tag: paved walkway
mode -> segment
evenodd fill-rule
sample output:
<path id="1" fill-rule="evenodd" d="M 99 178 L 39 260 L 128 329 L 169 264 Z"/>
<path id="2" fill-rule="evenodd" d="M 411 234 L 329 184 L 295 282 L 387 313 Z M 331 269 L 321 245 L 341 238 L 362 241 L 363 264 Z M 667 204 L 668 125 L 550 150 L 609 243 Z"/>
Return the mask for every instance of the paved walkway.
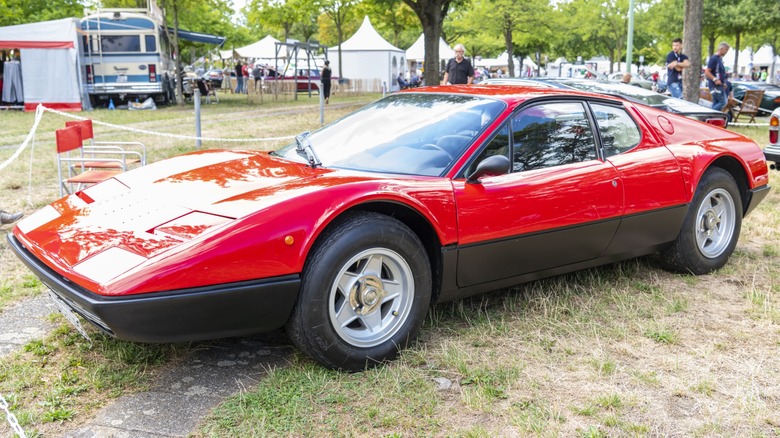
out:
<path id="1" fill-rule="evenodd" d="M 185 437 L 195 430 L 199 423 L 207 414 L 227 397 L 250 388 L 269 370 L 286 364 L 292 349 L 282 331 L 260 336 L 222 340 L 201 349 L 196 349 L 163 372 L 148 391 L 120 397 L 102 409 L 90 420 L 76 430 L 63 432 L 62 437 L 85 438 L 138 438 Z M 0 357 L 20 348 L 30 340 L 43 338 L 55 326 L 47 321 L 47 315 L 57 310 L 46 294 L 38 297 L 20 302 L 0 313 Z M 4 415 L 0 415 L 0 436 L 13 436 L 10 426 L 5 422 Z"/>
<path id="2" fill-rule="evenodd" d="M 55 326 L 46 320 L 46 316 L 55 311 L 56 307 L 46 293 L 38 297 L 22 301 L 12 305 L 0 314 L 0 357 L 20 348 L 31 340 L 43 338 Z"/>

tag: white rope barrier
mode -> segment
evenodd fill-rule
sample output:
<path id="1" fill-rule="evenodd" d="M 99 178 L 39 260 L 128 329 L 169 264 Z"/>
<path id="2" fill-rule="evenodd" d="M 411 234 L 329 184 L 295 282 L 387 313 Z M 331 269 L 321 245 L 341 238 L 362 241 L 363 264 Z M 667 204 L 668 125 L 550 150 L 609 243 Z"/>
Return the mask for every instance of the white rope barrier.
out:
<path id="1" fill-rule="evenodd" d="M 0 170 L 4 169 L 18 157 L 31 142 L 34 144 L 34 137 L 38 126 L 42 117 L 43 113 L 42 107 L 40 105 L 36 110 L 36 114 L 33 126 L 24 141 L 19 147 L 13 155 L 0 165 Z"/>
<path id="2" fill-rule="evenodd" d="M 92 123 L 99 125 L 131 132 L 157 136 L 177 139 L 188 140 L 214 141 L 223 142 L 253 142 L 274 141 L 291 139 L 295 136 L 268 137 L 260 138 L 245 138 L 241 139 L 233 138 L 222 138 L 204 137 L 183 135 L 166 133 L 162 133 L 154 131 L 129 127 L 120 125 L 116 125 L 92 119 Z M 52 109 L 39 104 L 38 107 L 44 111 L 79 120 L 88 120 L 88 118 Z"/>

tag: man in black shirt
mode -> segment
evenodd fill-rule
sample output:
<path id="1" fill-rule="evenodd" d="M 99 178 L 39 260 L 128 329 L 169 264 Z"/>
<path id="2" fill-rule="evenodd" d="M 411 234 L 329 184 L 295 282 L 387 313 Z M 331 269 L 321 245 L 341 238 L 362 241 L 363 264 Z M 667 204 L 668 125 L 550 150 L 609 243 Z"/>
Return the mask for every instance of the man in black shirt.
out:
<path id="1" fill-rule="evenodd" d="M 724 92 L 723 81 L 725 81 L 725 67 L 723 64 L 722 59 L 731 48 L 726 42 L 721 42 L 715 54 L 709 58 L 705 71 L 705 75 L 707 79 L 707 84 L 712 97 L 712 109 L 719 111 L 725 106 L 728 100 Z"/>
<path id="2" fill-rule="evenodd" d="M 456 57 L 449 60 L 446 67 L 444 76 L 442 81 L 442 85 L 451 84 L 472 84 L 474 76 L 474 71 L 473 67 L 468 59 L 464 58 L 465 49 L 462 44 L 456 44 L 455 49 Z"/>
<path id="3" fill-rule="evenodd" d="M 688 68 L 691 66 L 688 56 L 682 53 L 682 41 L 679 37 L 673 40 L 672 45 L 673 49 L 667 56 L 666 62 L 668 71 L 667 76 L 667 86 L 673 98 L 682 98 L 682 72 L 684 68 Z"/>

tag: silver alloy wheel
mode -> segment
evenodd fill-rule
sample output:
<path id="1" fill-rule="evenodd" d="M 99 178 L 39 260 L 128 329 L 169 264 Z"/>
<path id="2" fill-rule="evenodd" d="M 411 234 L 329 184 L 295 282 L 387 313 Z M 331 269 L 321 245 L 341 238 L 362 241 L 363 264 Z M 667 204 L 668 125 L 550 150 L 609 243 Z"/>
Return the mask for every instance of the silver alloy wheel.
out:
<path id="1" fill-rule="evenodd" d="M 702 255 L 708 258 L 715 258 L 719 256 L 727 249 L 733 238 L 736 221 L 736 209 L 734 201 L 730 193 L 726 189 L 719 188 L 713 190 L 705 196 L 697 212 L 697 220 L 695 233 L 697 245 Z"/>
<path id="2" fill-rule="evenodd" d="M 398 332 L 410 315 L 414 297 L 414 280 L 412 270 L 404 258 L 394 251 L 384 248 L 370 248 L 352 257 L 339 271 L 329 293 L 329 319 L 338 336 L 346 342 L 356 347 L 369 348 L 385 342 Z"/>

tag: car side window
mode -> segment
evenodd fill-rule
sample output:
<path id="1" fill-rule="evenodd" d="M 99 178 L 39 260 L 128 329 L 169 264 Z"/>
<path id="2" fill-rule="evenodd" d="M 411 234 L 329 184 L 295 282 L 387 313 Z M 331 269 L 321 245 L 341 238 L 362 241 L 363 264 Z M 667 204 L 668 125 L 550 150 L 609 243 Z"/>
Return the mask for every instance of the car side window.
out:
<path id="1" fill-rule="evenodd" d="M 600 104 L 591 104 L 601 137 L 605 157 L 614 156 L 629 150 L 635 147 L 640 143 L 641 137 L 641 132 L 634 121 L 622 107 L 617 107 Z"/>
<path id="2" fill-rule="evenodd" d="M 509 158 L 510 143 L 509 140 L 509 131 L 508 127 L 505 123 L 496 133 L 479 155 L 476 160 L 474 160 L 467 170 L 466 177 L 474 172 L 478 164 L 488 157 L 496 155 L 503 155 Z"/>
<path id="3" fill-rule="evenodd" d="M 594 135 L 582 103 L 576 102 L 560 102 L 539 104 L 521 111 L 513 117 L 511 123 L 513 136 L 514 150 L 512 159 L 514 172 L 525 171 L 597 159 Z"/>

